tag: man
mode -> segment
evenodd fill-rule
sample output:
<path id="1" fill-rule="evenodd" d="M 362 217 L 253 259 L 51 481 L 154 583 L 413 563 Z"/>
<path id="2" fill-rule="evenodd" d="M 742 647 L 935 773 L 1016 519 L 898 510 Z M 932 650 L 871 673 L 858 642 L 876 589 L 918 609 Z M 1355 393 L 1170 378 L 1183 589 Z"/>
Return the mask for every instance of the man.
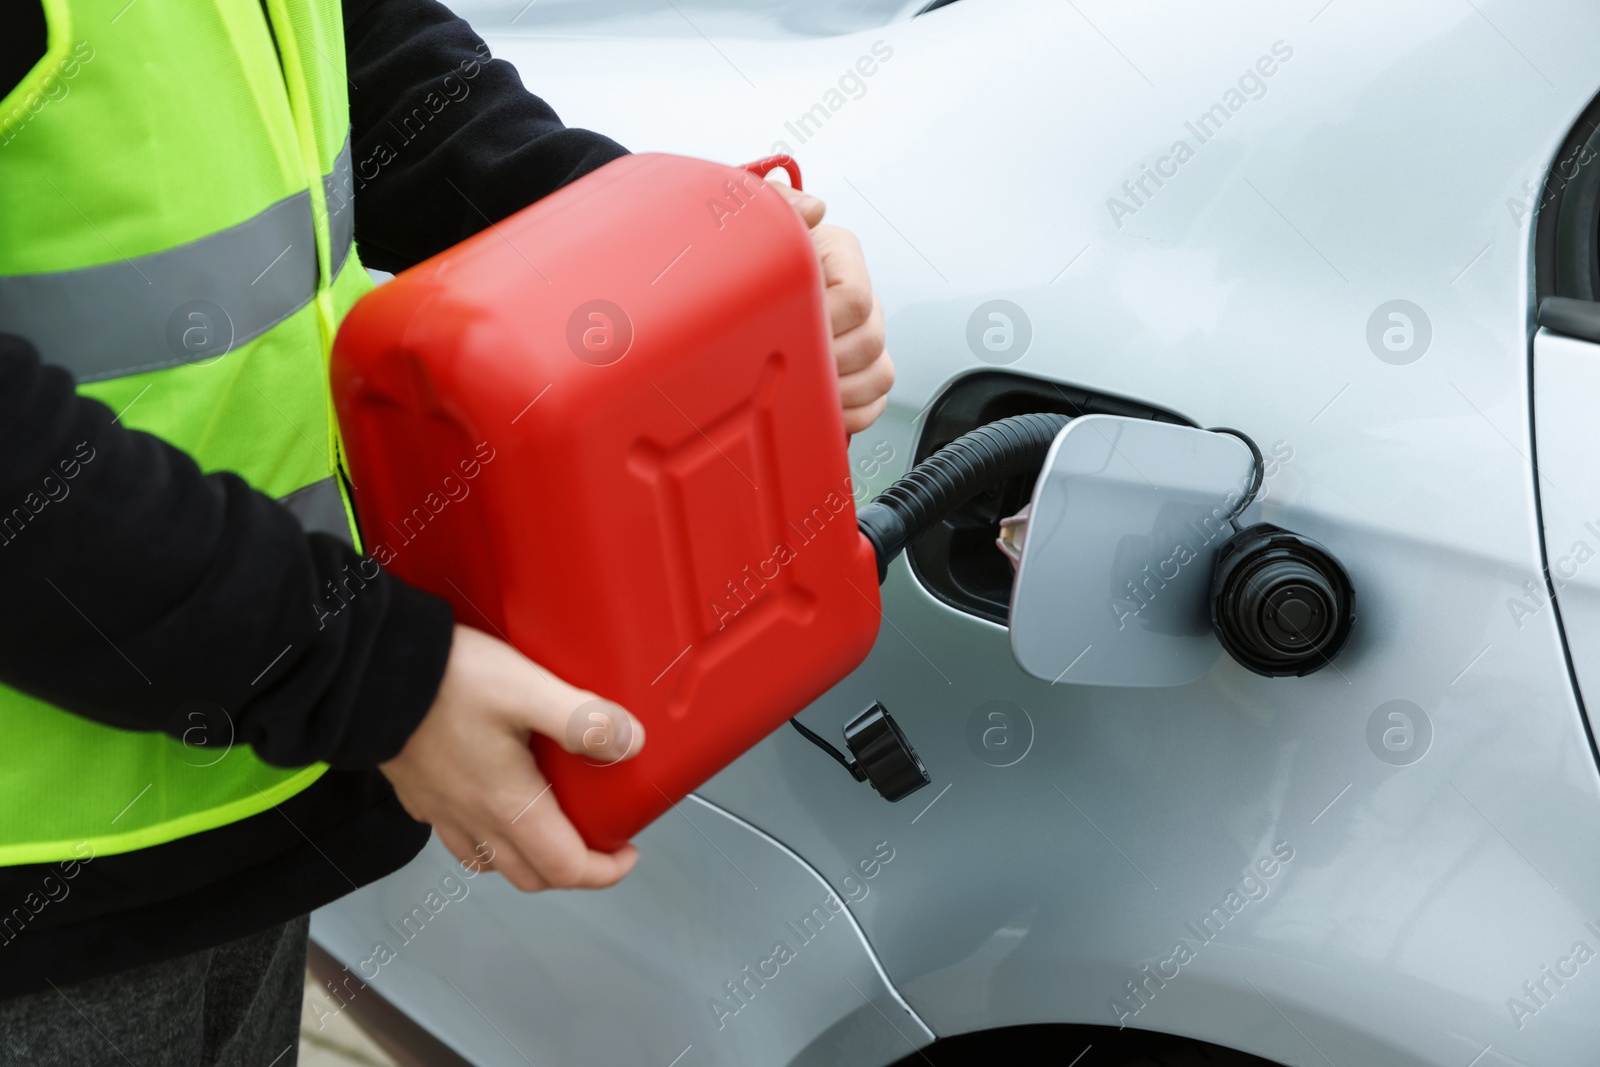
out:
<path id="1" fill-rule="evenodd" d="M 381 573 L 336 613 L 316 608 L 345 567 L 360 567 L 341 483 L 323 361 L 340 317 L 371 284 L 362 266 L 403 270 L 626 152 L 603 136 L 569 128 L 437 0 L 197 0 L 17 0 L 0 19 L 0 320 L 0 908 L 0 1064 L 291 1064 L 309 910 L 403 866 L 433 831 L 464 864 L 493 868 L 522 890 L 612 885 L 636 862 L 632 846 L 607 855 L 588 850 L 555 804 L 527 805 L 545 786 L 526 744 L 530 730 L 563 740 L 568 713 L 593 696 L 553 679 L 498 639 L 454 623 L 448 604 Z M 812 229 L 824 272 L 847 428 L 860 431 L 882 411 L 893 373 L 860 251 L 849 233 L 820 225 L 822 204 L 785 191 Z"/>

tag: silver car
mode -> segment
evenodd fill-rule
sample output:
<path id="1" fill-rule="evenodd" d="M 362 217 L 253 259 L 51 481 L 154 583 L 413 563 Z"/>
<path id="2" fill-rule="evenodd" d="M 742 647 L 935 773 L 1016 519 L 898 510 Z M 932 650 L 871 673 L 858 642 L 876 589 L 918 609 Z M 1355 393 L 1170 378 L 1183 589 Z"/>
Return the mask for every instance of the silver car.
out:
<path id="1" fill-rule="evenodd" d="M 933 784 L 888 804 L 791 729 L 775 733 L 639 836 L 640 865 L 613 890 L 522 895 L 494 876 L 468 878 L 442 847 L 314 916 L 326 1014 L 349 1010 L 415 1063 L 521 1065 L 1254 1064 L 1306 1067 L 1587 1067 L 1600 1062 L 1600 774 L 1583 689 L 1600 698 L 1600 63 L 1600 6 L 1579 2 L 1284 0 L 1197 5 L 1170 0 L 868 0 L 848 6 L 801 0 L 461 0 L 455 5 L 568 123 L 602 131 L 631 147 L 736 162 L 789 151 L 835 221 L 860 235 L 884 303 L 899 379 L 886 415 L 850 448 L 864 498 L 964 431 L 1017 412 L 1099 413 L 1245 431 L 1265 456 L 1258 517 L 1325 545 L 1351 576 L 1356 620 L 1343 653 L 1305 677 L 1261 677 L 1225 654 L 1185 686 L 1056 684 L 1020 670 L 1008 637 L 1013 565 L 995 545 L 1000 521 L 1028 502 L 1032 478 L 1013 479 L 961 507 L 889 570 L 880 638 L 869 660 L 799 717 L 823 737 L 881 699 L 921 755 Z"/>

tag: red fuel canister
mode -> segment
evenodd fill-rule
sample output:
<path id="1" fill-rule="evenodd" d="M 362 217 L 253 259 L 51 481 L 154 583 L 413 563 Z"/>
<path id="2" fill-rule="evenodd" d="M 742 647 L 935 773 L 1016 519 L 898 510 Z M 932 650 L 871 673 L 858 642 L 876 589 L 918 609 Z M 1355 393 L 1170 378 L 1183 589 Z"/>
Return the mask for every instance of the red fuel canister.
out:
<path id="1" fill-rule="evenodd" d="M 535 736 L 535 754 L 565 812 L 593 848 L 614 849 L 841 679 L 868 654 L 880 621 L 875 557 L 857 524 L 819 268 L 805 224 L 779 194 L 744 169 L 669 155 L 632 155 L 615 161 L 370 292 L 347 316 L 333 349 L 333 390 L 366 550 L 393 574 L 452 601 L 458 620 L 501 636 L 554 674 L 629 708 L 645 725 L 649 743 L 636 759 L 604 766 Z"/>

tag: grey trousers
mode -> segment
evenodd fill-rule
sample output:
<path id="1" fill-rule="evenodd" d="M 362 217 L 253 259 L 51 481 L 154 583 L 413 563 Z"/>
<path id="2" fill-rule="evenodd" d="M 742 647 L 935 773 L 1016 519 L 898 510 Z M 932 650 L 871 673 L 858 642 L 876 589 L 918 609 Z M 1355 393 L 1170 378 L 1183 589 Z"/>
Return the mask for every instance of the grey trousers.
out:
<path id="1" fill-rule="evenodd" d="M 114 975 L 0 1001 L 0 1065 L 8 1067 L 288 1067 L 296 1064 L 309 918 L 302 918 L 210 949 Z"/>

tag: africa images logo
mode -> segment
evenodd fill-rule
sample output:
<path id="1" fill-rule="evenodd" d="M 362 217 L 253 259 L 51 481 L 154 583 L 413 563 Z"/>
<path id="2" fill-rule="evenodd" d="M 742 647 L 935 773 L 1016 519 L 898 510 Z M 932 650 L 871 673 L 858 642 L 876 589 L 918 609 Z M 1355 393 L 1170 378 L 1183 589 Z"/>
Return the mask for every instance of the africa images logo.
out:
<path id="1" fill-rule="evenodd" d="M 1271 855 L 1260 857 L 1225 895 L 1220 903 L 1214 905 L 1197 920 L 1185 923 L 1186 936 L 1177 938 L 1169 955 L 1151 964 L 1139 965 L 1136 976 L 1125 982 L 1124 991 L 1108 1001 L 1120 1029 L 1128 1025 L 1128 1021 L 1151 1005 L 1160 991 L 1183 974 L 1182 969 L 1194 961 L 1204 947 L 1220 937 L 1229 923 L 1243 912 L 1248 905 L 1266 900 L 1271 893 L 1273 879 L 1286 869 L 1295 856 L 1295 850 L 1288 842 L 1279 840 L 1272 845 Z"/>
<path id="2" fill-rule="evenodd" d="M 1252 100 L 1260 100 L 1268 94 L 1268 80 L 1295 54 L 1292 47 L 1281 40 L 1273 42 L 1269 54 L 1261 55 L 1222 95 L 1220 99 L 1183 126 L 1195 142 L 1184 136 L 1172 143 L 1167 152 L 1149 164 L 1140 163 L 1140 175 L 1122 183 L 1121 195 L 1107 198 L 1106 206 L 1115 228 L 1122 229 L 1124 217 L 1133 215 L 1149 203 L 1167 182 L 1177 177 L 1180 168 L 1196 155 L 1197 149 L 1216 137 L 1226 123 Z"/>

